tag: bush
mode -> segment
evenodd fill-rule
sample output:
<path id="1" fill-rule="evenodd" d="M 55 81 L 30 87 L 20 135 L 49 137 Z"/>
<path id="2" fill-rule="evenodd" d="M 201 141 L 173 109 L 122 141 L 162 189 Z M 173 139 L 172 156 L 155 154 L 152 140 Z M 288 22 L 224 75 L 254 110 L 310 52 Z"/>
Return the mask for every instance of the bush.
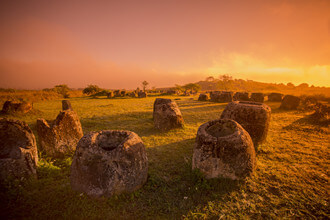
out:
<path id="1" fill-rule="evenodd" d="M 69 94 L 70 88 L 65 84 L 60 84 L 62 85 L 57 85 L 54 87 L 54 91 L 63 96 L 63 98 L 69 98 L 70 95 Z"/>
<path id="2" fill-rule="evenodd" d="M 94 96 L 107 96 L 109 92 L 110 91 L 104 90 L 98 92 L 94 94 L 92 95 Z"/>
<path id="3" fill-rule="evenodd" d="M 88 85 L 87 87 L 83 89 L 83 94 L 91 95 L 95 95 L 96 93 L 101 92 L 101 88 L 100 88 L 96 85 Z M 105 91 L 104 89 L 103 91 Z"/>

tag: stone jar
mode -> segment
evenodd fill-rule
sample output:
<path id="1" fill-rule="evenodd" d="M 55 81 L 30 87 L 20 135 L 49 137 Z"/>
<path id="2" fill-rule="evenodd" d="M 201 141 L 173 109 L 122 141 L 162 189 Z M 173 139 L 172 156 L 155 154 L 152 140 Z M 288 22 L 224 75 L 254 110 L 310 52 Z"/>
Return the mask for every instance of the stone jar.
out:
<path id="1" fill-rule="evenodd" d="M 249 95 L 249 93 L 247 92 L 236 92 L 233 97 L 233 100 L 238 101 L 248 101 L 250 100 Z"/>
<path id="2" fill-rule="evenodd" d="M 205 92 L 203 95 L 203 93 L 199 95 L 198 101 L 208 101 L 210 99 L 209 94 L 205 94 Z"/>
<path id="3" fill-rule="evenodd" d="M 110 197 L 113 195 L 126 192 L 130 193 L 140 188 L 147 181 L 148 167 L 148 161 L 144 145 L 139 136 L 135 133 L 130 131 L 110 130 L 103 130 L 105 131 L 92 132 L 84 136 L 78 143 L 71 167 L 71 185 L 74 190 L 85 193 L 90 196 L 97 197 L 103 196 Z"/>
<path id="4" fill-rule="evenodd" d="M 268 101 L 273 102 L 281 102 L 282 100 L 283 94 L 279 93 L 272 93 L 268 95 Z"/>
<path id="5" fill-rule="evenodd" d="M 180 110 L 176 102 L 170 99 L 157 98 L 154 103 L 153 117 L 154 121 L 154 126 L 158 129 L 164 131 L 166 131 L 175 128 L 179 128 L 183 127 L 184 121 Z"/>
<path id="6" fill-rule="evenodd" d="M 297 109 L 300 104 L 301 100 L 300 98 L 292 95 L 288 95 L 284 96 L 284 97 L 280 106 L 280 109 L 289 110 L 293 110 Z"/>
<path id="7" fill-rule="evenodd" d="M 196 140 L 193 153 L 192 166 L 193 169 L 199 169 L 204 174 L 206 178 L 229 178 L 234 180 L 239 179 L 243 179 L 248 176 L 250 176 L 255 169 L 256 163 L 255 150 L 250 135 L 236 122 L 229 119 L 218 119 L 206 123 L 200 126 L 197 133 Z"/>
<path id="8" fill-rule="evenodd" d="M 78 142 L 83 135 L 83 132 L 79 118 L 76 112 L 70 110 L 66 110 L 60 112 L 55 121 L 51 122 L 48 122 L 44 119 L 37 119 L 37 129 L 38 137 L 41 149 L 48 155 L 54 157 L 62 157 L 68 154 L 72 154 L 75 150 Z"/>
<path id="9" fill-rule="evenodd" d="M 72 105 L 71 107 L 71 102 L 68 100 L 62 100 L 62 110 L 73 110 Z"/>
<path id="10" fill-rule="evenodd" d="M 26 113 L 30 112 L 33 108 L 33 105 L 31 103 L 25 102 L 10 101 L 6 101 L 4 104 L 2 109 L 2 113 L 6 114 L 17 113 Z"/>
<path id="11" fill-rule="evenodd" d="M 264 143 L 266 139 L 271 118 L 271 108 L 267 105 L 262 103 L 252 102 L 236 101 L 228 104 L 225 109 L 222 113 L 220 119 L 230 119 L 234 120 L 240 124 L 250 135 L 254 143 L 255 147 L 256 147 L 260 144 Z"/>
<path id="12" fill-rule="evenodd" d="M 19 179 L 31 177 L 37 177 L 36 169 L 38 160 L 38 154 L 35 137 L 28 125 L 24 122 L 17 120 L 8 119 L 2 118 L 4 119 L 0 119 L 0 180 L 1 182 L 9 178 L 15 178 Z"/>
<path id="13" fill-rule="evenodd" d="M 263 103 L 264 101 L 264 94 L 262 93 L 252 93 L 251 96 L 251 101 L 256 102 L 258 102 Z"/>

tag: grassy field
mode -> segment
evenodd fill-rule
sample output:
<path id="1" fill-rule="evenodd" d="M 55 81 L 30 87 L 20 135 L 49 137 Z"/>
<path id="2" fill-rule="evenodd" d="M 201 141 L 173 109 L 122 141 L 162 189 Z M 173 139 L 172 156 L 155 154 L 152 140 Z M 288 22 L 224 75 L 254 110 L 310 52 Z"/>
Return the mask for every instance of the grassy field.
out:
<path id="1" fill-rule="evenodd" d="M 284 111 L 278 109 L 280 103 L 267 103 L 272 109 L 272 119 L 266 143 L 258 148 L 257 157 L 257 169 L 254 176 L 244 181 L 234 181 L 226 179 L 205 180 L 199 172 L 191 170 L 191 162 L 196 133 L 199 126 L 208 121 L 219 117 L 226 104 L 196 101 L 197 97 L 179 97 L 178 103 L 185 121 L 185 128 L 162 133 L 154 129 L 152 117 L 153 103 L 156 97 L 149 97 L 145 99 L 134 99 L 124 98 L 114 99 L 81 97 L 70 99 L 73 107 L 80 117 L 84 133 L 106 129 L 118 129 L 134 131 L 142 138 L 146 147 L 149 161 L 149 177 L 144 187 L 134 193 L 121 195 L 110 198 L 91 199 L 84 195 L 71 190 L 69 178 L 72 158 L 53 160 L 40 152 L 40 159 L 38 171 L 39 179 L 23 183 L 14 182 L 1 191 L 1 200 L 0 217 L 4 218 L 53 219 L 158 219 L 182 219 L 259 218 L 306 218 L 329 219 L 329 139 L 329 125 L 316 124 L 308 118 L 308 112 Z M 35 133 L 36 119 L 42 117 L 48 120 L 55 119 L 61 108 L 61 100 L 54 100 L 34 103 L 35 112 L 24 116 L 8 116 L 27 122 Z"/>

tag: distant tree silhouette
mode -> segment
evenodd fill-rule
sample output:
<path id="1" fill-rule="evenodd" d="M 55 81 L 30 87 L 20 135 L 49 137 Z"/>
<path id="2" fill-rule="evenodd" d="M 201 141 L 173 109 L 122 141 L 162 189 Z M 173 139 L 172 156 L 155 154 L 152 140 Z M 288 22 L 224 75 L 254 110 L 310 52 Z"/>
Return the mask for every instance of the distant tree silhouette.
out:
<path id="1" fill-rule="evenodd" d="M 62 85 L 57 85 L 54 87 L 54 91 L 62 95 L 64 99 L 65 98 L 69 98 L 69 92 L 71 89 L 65 84 L 60 84 Z"/>
<path id="2" fill-rule="evenodd" d="M 304 89 L 309 87 L 310 86 L 306 83 L 302 83 L 296 87 L 301 88 L 303 88 Z"/>
<path id="3" fill-rule="evenodd" d="M 147 81 L 143 81 L 142 83 L 143 91 L 145 92 L 146 89 L 149 84 Z"/>
<path id="4" fill-rule="evenodd" d="M 206 78 L 205 81 L 210 82 L 212 82 L 216 79 L 212 76 L 210 76 Z"/>
<path id="5" fill-rule="evenodd" d="M 88 85 L 87 87 L 83 89 L 83 94 L 92 95 L 97 93 L 101 91 L 102 89 L 100 88 L 96 85 Z"/>
<path id="6" fill-rule="evenodd" d="M 294 84 L 290 82 L 288 84 L 287 82 L 287 87 L 294 88 L 295 88 Z"/>
<path id="7" fill-rule="evenodd" d="M 184 84 L 183 88 L 186 92 L 187 91 L 189 90 L 193 92 L 197 92 L 201 90 L 201 86 L 195 83 L 190 83 L 185 85 Z"/>
<path id="8" fill-rule="evenodd" d="M 177 84 L 175 84 L 175 86 L 174 90 L 178 92 L 183 92 L 184 90 L 185 89 L 181 86 Z"/>
<path id="9" fill-rule="evenodd" d="M 219 78 L 221 81 L 225 81 L 226 82 L 234 79 L 233 78 L 233 77 L 227 74 L 223 74 L 225 75 L 220 75 Z"/>
<path id="10" fill-rule="evenodd" d="M 230 89 L 232 89 L 233 79 L 233 77 L 228 75 L 229 74 L 223 74 L 225 75 L 220 75 L 219 77 L 220 81 L 218 83 L 218 88 L 221 89 L 226 90 L 226 91 Z"/>

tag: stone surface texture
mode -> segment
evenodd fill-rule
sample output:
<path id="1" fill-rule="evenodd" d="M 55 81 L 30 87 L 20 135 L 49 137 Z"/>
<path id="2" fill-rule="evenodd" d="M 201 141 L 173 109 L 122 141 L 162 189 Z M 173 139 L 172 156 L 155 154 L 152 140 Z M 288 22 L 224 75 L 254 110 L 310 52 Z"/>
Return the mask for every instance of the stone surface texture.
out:
<path id="1" fill-rule="evenodd" d="M 281 102 L 282 100 L 283 94 L 279 93 L 272 93 L 268 95 L 268 101 L 275 102 Z"/>
<path id="2" fill-rule="evenodd" d="M 249 95 L 249 93 L 247 92 L 236 92 L 233 98 L 233 100 L 238 101 L 248 101 L 250 100 Z"/>
<path id="3" fill-rule="evenodd" d="M 264 94 L 262 93 L 252 93 L 251 96 L 251 101 L 256 102 L 258 102 L 263 103 L 264 101 Z"/>
<path id="4" fill-rule="evenodd" d="M 103 196 L 108 197 L 125 192 L 129 193 L 141 188 L 146 181 L 148 174 L 148 161 L 144 145 L 141 139 L 136 133 L 128 131 L 108 130 L 103 131 L 92 132 L 84 136 L 78 143 L 71 167 L 71 185 L 74 190 L 85 193 L 90 196 L 97 197 Z"/>
<path id="5" fill-rule="evenodd" d="M 36 169 L 38 160 L 38 154 L 35 137 L 28 125 L 24 122 L 17 120 L 1 118 L 0 123 L 0 182 L 4 181 L 9 178 L 15 178 L 19 179 L 31 177 L 37 177 Z"/>
<path id="6" fill-rule="evenodd" d="M 72 105 L 71 107 L 71 102 L 68 100 L 62 100 L 62 110 L 73 110 Z"/>
<path id="7" fill-rule="evenodd" d="M 208 101 L 210 99 L 209 94 L 207 94 L 203 93 L 199 95 L 198 101 Z"/>
<path id="8" fill-rule="evenodd" d="M 230 119 L 234 120 L 240 124 L 250 135 L 254 143 L 256 148 L 259 144 L 263 144 L 266 139 L 271 118 L 271 108 L 267 105 L 261 103 L 251 102 L 237 101 L 228 104 L 224 110 L 221 115 L 221 119 Z"/>
<path id="9" fill-rule="evenodd" d="M 32 104 L 27 102 L 8 101 L 7 101 L 3 104 L 2 113 L 6 114 L 15 113 L 26 113 L 32 110 L 33 108 Z"/>
<path id="10" fill-rule="evenodd" d="M 42 150 L 46 152 L 47 155 L 54 157 L 60 157 L 74 152 L 77 144 L 80 139 L 83 135 L 83 131 L 81 125 L 78 115 L 73 111 L 69 110 L 65 110 L 60 112 L 55 121 L 51 122 L 48 122 L 44 119 L 37 119 L 37 131 L 39 139 L 40 146 Z"/>
<path id="11" fill-rule="evenodd" d="M 193 154 L 192 167 L 194 169 L 199 169 L 204 174 L 206 178 L 229 178 L 234 180 L 239 179 L 243 179 L 248 176 L 250 176 L 255 169 L 256 163 L 255 150 L 250 135 L 236 122 L 229 119 L 218 119 L 206 123 L 200 126 L 197 133 Z"/>
<path id="12" fill-rule="evenodd" d="M 300 98 L 292 95 L 288 95 L 284 96 L 284 97 L 280 106 L 280 109 L 290 110 L 294 110 L 297 109 L 300 104 L 301 100 Z"/>
<path id="13" fill-rule="evenodd" d="M 160 130 L 165 131 L 175 128 L 179 128 L 183 127 L 184 123 L 184 121 L 180 110 L 176 102 L 170 99 L 157 98 L 154 103 L 153 118 L 155 127 Z"/>
<path id="14" fill-rule="evenodd" d="M 229 91 L 212 91 L 210 94 L 210 101 L 215 102 L 223 103 L 230 102 L 233 100 L 233 93 Z"/>
<path id="15" fill-rule="evenodd" d="M 217 102 L 220 96 L 221 92 L 222 91 L 214 91 L 210 92 L 210 101 L 215 102 Z"/>

